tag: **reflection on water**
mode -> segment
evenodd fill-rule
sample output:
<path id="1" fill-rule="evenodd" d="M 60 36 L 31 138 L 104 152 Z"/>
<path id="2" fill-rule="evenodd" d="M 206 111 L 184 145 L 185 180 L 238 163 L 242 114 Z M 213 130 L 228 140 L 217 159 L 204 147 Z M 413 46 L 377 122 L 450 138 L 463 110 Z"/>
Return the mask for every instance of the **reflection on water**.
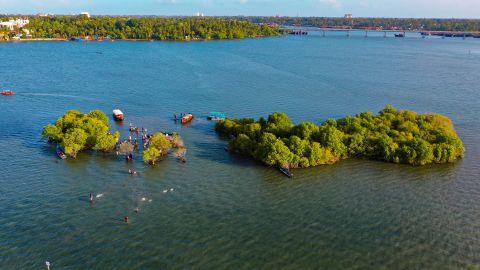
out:
<path id="1" fill-rule="evenodd" d="M 0 44 L 2 63 L 0 88 L 13 89 L 18 95 L 0 99 L 0 162 L 3 166 L 0 176 L 0 264 L 13 269 L 40 269 L 46 259 L 57 269 L 158 269 L 182 268 L 220 269 L 319 269 L 357 268 L 362 269 L 445 269 L 473 267 L 480 265 L 479 144 L 479 91 L 474 87 L 480 68 L 478 55 L 465 53 L 478 47 L 478 41 L 449 39 L 332 37 L 313 36 L 215 42 L 169 43 L 44 43 Z M 232 117 L 260 117 L 274 111 L 286 111 L 295 121 L 306 120 L 317 122 L 366 110 L 377 111 L 389 102 L 401 108 L 442 113 L 452 118 L 467 150 L 465 159 L 455 164 L 415 167 L 362 160 L 346 160 L 334 165 L 297 170 L 293 180 L 252 160 L 225 152 L 223 148 L 227 142 L 216 135 L 212 123 L 203 119 L 211 111 L 224 111 Z M 126 113 L 126 123 L 112 125 L 126 137 L 129 123 L 155 130 L 180 132 L 188 148 L 186 164 L 169 157 L 153 168 L 145 167 L 139 158 L 131 165 L 114 154 L 82 154 L 75 160 L 58 160 L 53 147 L 40 140 L 41 126 L 56 120 L 64 111 L 73 108 L 84 111 L 99 108 L 109 113 L 118 106 Z M 180 126 L 171 121 L 172 113 L 188 110 L 198 117 L 190 126 Z M 103 195 L 90 204 L 87 199 L 90 192 Z M 125 172 L 134 167 L 140 174 L 134 177 Z M 123 216 L 129 216 L 129 225 L 123 222 Z"/>

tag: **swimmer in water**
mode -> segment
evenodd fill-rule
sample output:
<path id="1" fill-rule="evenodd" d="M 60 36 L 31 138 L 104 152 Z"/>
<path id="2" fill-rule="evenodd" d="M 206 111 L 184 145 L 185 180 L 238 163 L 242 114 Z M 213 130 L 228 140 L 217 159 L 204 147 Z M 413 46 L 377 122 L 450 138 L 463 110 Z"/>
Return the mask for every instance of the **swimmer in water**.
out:
<path id="1" fill-rule="evenodd" d="M 124 222 L 127 223 L 128 223 L 129 217 L 127 216 L 124 217 Z"/>
<path id="2" fill-rule="evenodd" d="M 90 203 L 93 203 L 94 200 L 93 195 L 91 192 L 89 195 L 89 199 Z"/>

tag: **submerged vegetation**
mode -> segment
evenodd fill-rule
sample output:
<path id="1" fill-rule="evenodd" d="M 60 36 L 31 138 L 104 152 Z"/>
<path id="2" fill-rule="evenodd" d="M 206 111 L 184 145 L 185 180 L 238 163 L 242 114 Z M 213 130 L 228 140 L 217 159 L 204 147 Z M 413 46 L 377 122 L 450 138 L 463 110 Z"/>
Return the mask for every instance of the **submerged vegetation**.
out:
<path id="1" fill-rule="evenodd" d="M 116 131 L 113 135 L 109 133 L 109 119 L 102 111 L 94 110 L 86 114 L 80 112 L 76 110 L 69 110 L 52 125 L 52 124 L 45 126 L 42 133 L 42 136 L 52 143 L 59 143 L 67 155 L 74 157 L 82 150 L 94 150 L 104 152 L 112 151 L 115 147 L 120 134 Z"/>
<path id="2" fill-rule="evenodd" d="M 222 39 L 238 39 L 251 37 L 272 36 L 279 35 L 280 31 L 278 27 L 265 25 L 257 25 L 250 22 L 231 19 L 227 19 L 208 17 L 199 18 L 189 17 L 176 17 L 172 18 L 160 17 L 127 17 L 97 16 L 89 18 L 85 16 L 53 16 L 49 17 L 31 17 L 30 22 L 27 26 L 31 33 L 33 38 L 68 38 L 76 36 L 87 36 L 110 37 L 114 39 L 142 39 L 165 40 L 199 40 Z"/>
<path id="3" fill-rule="evenodd" d="M 366 112 L 336 120 L 330 119 L 319 125 L 309 122 L 304 122 L 295 126 L 286 114 L 277 112 L 270 115 L 267 120 L 261 117 L 257 122 L 253 119 L 229 119 L 221 121 L 216 125 L 216 131 L 222 135 L 231 136 L 230 149 L 235 152 L 252 157 L 270 166 L 277 166 L 289 168 L 302 168 L 326 164 L 331 164 L 343 159 L 352 157 L 415 165 L 452 162 L 464 156 L 464 145 L 456 133 L 450 118 L 437 114 L 420 114 L 407 110 L 397 110 L 389 105 L 376 115 Z"/>

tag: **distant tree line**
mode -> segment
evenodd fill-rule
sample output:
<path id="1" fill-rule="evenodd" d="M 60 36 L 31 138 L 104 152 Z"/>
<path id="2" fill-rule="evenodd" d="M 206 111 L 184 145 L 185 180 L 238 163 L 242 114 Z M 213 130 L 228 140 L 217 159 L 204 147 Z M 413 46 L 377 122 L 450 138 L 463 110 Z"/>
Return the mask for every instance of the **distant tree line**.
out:
<path id="1" fill-rule="evenodd" d="M 267 36 L 274 36 L 280 34 L 278 27 L 263 25 L 259 25 L 246 21 L 219 18 L 205 17 L 201 18 L 189 17 L 122 17 L 96 16 L 89 18 L 85 16 L 62 16 L 40 17 L 35 16 L 30 18 L 30 23 L 26 26 L 30 31 L 33 38 L 66 38 L 82 36 L 94 36 L 105 37 L 109 36 L 114 39 L 142 39 L 165 40 L 199 40 L 222 39 L 236 39 Z"/>
<path id="2" fill-rule="evenodd" d="M 354 18 L 332 17 L 225 17 L 225 18 L 242 20 L 260 24 L 260 23 L 269 24 L 287 25 L 291 26 L 295 25 L 319 27 L 340 27 L 356 29 L 370 28 L 390 30 L 390 29 L 401 30 L 450 31 L 463 31 L 476 32 L 480 31 L 480 19 L 428 19 L 406 18 Z"/>
<path id="3" fill-rule="evenodd" d="M 443 163 L 452 162 L 464 156 L 463 143 L 456 133 L 452 123 L 449 118 L 438 114 L 420 114 L 407 110 L 397 110 L 391 106 L 387 106 L 377 115 L 366 112 L 336 120 L 330 119 L 319 125 L 309 122 L 304 122 L 298 125 L 294 125 L 285 113 L 273 113 L 267 119 L 261 118 L 257 121 L 253 119 L 227 119 L 216 124 L 216 131 L 221 134 L 232 137 L 230 144 L 231 151 L 252 157 L 269 166 L 277 166 L 291 168 L 308 167 L 326 164 L 331 164 L 343 159 L 352 157 L 415 165 L 423 165 L 431 163 Z"/>

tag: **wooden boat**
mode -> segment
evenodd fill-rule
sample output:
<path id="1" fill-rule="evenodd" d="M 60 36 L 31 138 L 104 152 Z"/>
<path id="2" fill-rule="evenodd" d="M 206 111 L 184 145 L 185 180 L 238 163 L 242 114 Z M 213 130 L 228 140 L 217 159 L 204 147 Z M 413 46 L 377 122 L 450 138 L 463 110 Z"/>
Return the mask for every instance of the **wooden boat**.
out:
<path id="1" fill-rule="evenodd" d="M 123 121 L 124 119 L 124 115 L 122 111 L 118 109 L 114 109 L 113 112 L 113 116 L 116 121 Z"/>
<path id="2" fill-rule="evenodd" d="M 62 148 L 58 145 L 57 145 L 56 149 L 56 153 L 58 157 L 62 159 L 66 159 L 67 157 Z"/>
<path id="3" fill-rule="evenodd" d="M 213 121 L 218 121 L 225 120 L 226 118 L 226 114 L 221 112 L 210 112 L 209 117 L 208 115 L 207 119 Z"/>
<path id="4" fill-rule="evenodd" d="M 293 175 L 288 168 L 283 167 L 279 167 L 279 170 L 289 178 L 293 178 Z"/>
<path id="5" fill-rule="evenodd" d="M 188 114 L 184 115 L 181 119 L 181 123 L 184 124 L 191 122 L 193 119 L 193 115 L 191 114 Z"/>
<path id="6" fill-rule="evenodd" d="M 6 96 L 10 96 L 14 94 L 14 92 L 10 90 L 3 90 L 1 93 L 1 95 Z"/>

